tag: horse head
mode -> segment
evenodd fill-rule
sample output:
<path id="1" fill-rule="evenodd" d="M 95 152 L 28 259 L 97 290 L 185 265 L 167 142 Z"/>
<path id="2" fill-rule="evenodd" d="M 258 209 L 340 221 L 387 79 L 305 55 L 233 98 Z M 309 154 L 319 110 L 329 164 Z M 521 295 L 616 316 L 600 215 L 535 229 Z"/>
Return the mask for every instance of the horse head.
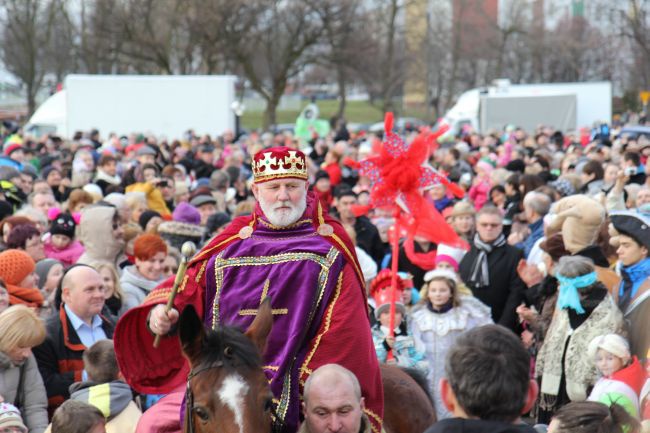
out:
<path id="1" fill-rule="evenodd" d="M 206 332 L 203 323 L 192 306 L 186 307 L 179 318 L 179 335 L 184 356 L 189 360 L 191 370 L 187 383 L 184 432 L 189 433 L 214 432 L 227 433 L 260 433 L 271 432 L 272 420 L 273 396 L 267 379 L 263 371 L 261 355 L 265 349 L 267 339 L 272 327 L 272 310 L 268 297 L 260 307 L 257 315 L 251 325 L 244 333 L 234 327 L 220 327 L 213 331 Z"/>

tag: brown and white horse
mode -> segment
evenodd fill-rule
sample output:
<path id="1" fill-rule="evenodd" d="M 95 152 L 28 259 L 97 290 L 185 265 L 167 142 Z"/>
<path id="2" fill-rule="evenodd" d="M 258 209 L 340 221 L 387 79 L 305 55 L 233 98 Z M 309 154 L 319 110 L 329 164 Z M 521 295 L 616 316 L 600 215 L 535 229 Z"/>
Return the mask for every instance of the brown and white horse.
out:
<path id="1" fill-rule="evenodd" d="M 223 327 L 207 332 L 193 307 L 187 307 L 181 315 L 179 323 L 179 335 L 184 353 L 191 365 L 191 372 L 187 379 L 184 433 L 269 433 L 280 428 L 273 425 L 273 396 L 262 368 L 261 355 L 272 327 L 272 313 L 269 301 L 265 300 L 251 326 L 243 333 L 235 328 Z M 435 412 L 431 400 L 423 386 L 404 370 L 394 366 L 381 365 L 384 390 L 384 428 L 387 433 L 421 433 L 435 422 Z"/>

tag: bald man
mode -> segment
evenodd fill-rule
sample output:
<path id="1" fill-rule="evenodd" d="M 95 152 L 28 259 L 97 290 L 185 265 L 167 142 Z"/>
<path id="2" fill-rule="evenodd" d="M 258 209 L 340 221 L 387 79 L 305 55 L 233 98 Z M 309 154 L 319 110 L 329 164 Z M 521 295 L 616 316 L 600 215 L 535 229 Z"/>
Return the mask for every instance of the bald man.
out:
<path id="1" fill-rule="evenodd" d="M 69 395 L 69 386 L 73 383 L 82 380 L 83 368 L 82 354 L 84 350 L 96 342 L 113 336 L 113 324 L 101 314 L 104 304 L 104 285 L 101 277 L 95 269 L 86 265 L 75 265 L 65 273 L 61 283 L 61 295 L 62 303 L 58 311 L 49 317 L 46 324 L 47 334 L 46 340 L 33 350 L 46 388 L 50 415 Z"/>
<path id="2" fill-rule="evenodd" d="M 304 416 L 304 421 L 298 433 L 371 433 L 370 424 L 363 411 L 364 407 L 364 399 L 361 394 L 361 389 L 357 378 L 351 371 L 337 364 L 326 364 L 315 370 L 309 377 L 304 386 L 302 409 Z"/>

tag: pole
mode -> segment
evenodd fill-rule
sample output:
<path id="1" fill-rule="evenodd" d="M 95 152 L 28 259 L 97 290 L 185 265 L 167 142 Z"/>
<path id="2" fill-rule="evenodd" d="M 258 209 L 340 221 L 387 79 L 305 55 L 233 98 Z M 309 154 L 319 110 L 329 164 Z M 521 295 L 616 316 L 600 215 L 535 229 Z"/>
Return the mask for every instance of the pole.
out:
<path id="1" fill-rule="evenodd" d="M 400 236 L 399 218 L 401 211 L 396 204 L 394 214 L 395 223 L 393 227 L 393 235 L 391 240 L 392 244 L 391 271 L 392 271 L 391 286 L 391 293 L 390 298 L 391 300 L 389 314 L 389 337 L 394 337 L 395 319 L 395 309 L 397 287 L 398 269 L 399 240 Z M 387 361 L 393 360 L 394 358 L 392 349 L 387 353 Z"/>
<path id="2" fill-rule="evenodd" d="M 183 244 L 181 248 L 182 259 L 177 272 L 172 289 L 165 307 L 165 313 L 169 312 L 173 306 L 174 300 L 178 291 L 178 289 L 184 277 L 188 262 L 196 251 L 196 247 L 193 243 L 188 241 Z M 157 348 L 160 342 L 160 335 L 156 335 L 152 347 Z"/>

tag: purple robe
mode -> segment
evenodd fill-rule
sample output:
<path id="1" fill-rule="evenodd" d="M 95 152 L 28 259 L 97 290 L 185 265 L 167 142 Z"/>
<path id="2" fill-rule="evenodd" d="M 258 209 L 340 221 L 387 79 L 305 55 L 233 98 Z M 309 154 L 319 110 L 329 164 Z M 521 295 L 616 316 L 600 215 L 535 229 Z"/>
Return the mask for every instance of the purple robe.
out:
<path id="1" fill-rule="evenodd" d="M 206 270 L 205 325 L 212 329 L 222 324 L 237 326 L 245 330 L 251 323 L 264 296 L 271 296 L 274 321 L 263 358 L 265 372 L 276 400 L 276 413 L 286 432 L 294 432 L 298 429 L 300 413 L 299 386 L 300 370 L 307 354 L 309 343 L 316 334 L 345 262 L 343 255 L 327 241 L 317 234 L 310 220 L 301 220 L 289 229 L 275 229 L 261 219 L 251 237 L 233 243 L 209 260 Z"/>

